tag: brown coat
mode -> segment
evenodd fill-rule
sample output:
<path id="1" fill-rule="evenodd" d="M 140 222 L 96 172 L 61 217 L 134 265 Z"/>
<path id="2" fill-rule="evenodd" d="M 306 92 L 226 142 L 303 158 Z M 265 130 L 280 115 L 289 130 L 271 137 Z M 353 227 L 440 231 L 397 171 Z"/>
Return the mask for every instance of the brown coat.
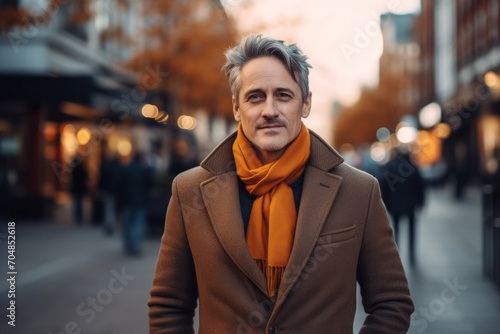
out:
<path id="1" fill-rule="evenodd" d="M 246 245 L 238 192 L 238 178 L 235 171 L 231 148 L 235 135 L 230 135 L 197 167 L 179 175 L 174 181 L 172 197 L 167 211 L 166 222 L 149 303 L 150 333 L 193 333 L 193 315 L 199 298 L 200 333 L 216 334 L 285 333 L 289 334 L 330 333 L 343 334 L 352 333 L 356 304 L 356 282 L 360 283 L 364 309 L 368 315 L 360 333 L 407 333 L 413 306 L 405 275 L 393 237 L 388 218 L 380 196 L 379 186 L 374 178 L 345 164 L 336 152 L 311 131 L 311 155 L 306 168 L 293 249 L 278 295 L 273 300 L 267 296 L 265 279 L 251 257 Z"/>

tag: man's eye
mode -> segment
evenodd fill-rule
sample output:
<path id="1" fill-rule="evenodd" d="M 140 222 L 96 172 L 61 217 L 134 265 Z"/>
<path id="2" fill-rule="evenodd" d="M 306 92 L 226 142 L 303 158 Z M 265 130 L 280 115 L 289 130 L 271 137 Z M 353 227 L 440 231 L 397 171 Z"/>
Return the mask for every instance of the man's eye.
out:
<path id="1" fill-rule="evenodd" d="M 284 99 L 286 100 L 291 99 L 291 96 L 289 94 L 285 93 L 278 93 L 277 96 L 279 99 L 284 100 Z"/>
<path id="2" fill-rule="evenodd" d="M 260 101 L 262 99 L 262 95 L 258 94 L 253 94 L 248 96 L 248 100 L 252 102 Z"/>

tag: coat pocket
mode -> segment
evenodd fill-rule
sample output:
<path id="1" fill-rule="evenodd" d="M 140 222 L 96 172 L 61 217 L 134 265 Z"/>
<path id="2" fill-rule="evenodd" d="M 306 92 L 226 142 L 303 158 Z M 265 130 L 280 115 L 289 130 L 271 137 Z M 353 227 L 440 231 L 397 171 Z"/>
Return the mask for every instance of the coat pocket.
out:
<path id="1" fill-rule="evenodd" d="M 351 239 L 356 235 L 356 226 L 350 226 L 339 230 L 323 232 L 319 237 L 317 242 L 317 246 L 319 246 L 331 244 Z"/>

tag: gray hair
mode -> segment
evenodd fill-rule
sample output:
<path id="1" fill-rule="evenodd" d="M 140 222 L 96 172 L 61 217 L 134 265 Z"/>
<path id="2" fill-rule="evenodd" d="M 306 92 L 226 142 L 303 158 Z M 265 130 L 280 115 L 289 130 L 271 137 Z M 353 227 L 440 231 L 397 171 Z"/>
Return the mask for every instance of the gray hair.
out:
<path id="1" fill-rule="evenodd" d="M 303 103 L 309 94 L 309 80 L 308 82 L 309 68 L 313 67 L 307 63 L 307 58 L 298 47 L 296 44 L 285 45 L 283 41 L 265 37 L 261 35 L 249 35 L 244 38 L 239 45 L 228 50 L 224 53 L 227 60 L 222 69 L 225 73 L 229 81 L 231 92 L 234 98 L 238 100 L 239 91 L 241 88 L 241 70 L 244 65 L 251 60 L 261 57 L 268 56 L 275 57 L 283 63 L 295 81 L 300 86 Z"/>

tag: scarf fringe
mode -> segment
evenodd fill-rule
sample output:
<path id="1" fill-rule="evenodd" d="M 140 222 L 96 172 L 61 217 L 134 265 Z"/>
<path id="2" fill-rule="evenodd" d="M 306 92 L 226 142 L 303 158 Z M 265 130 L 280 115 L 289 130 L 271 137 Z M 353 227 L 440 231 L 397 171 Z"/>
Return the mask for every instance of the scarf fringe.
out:
<path id="1" fill-rule="evenodd" d="M 286 267 L 267 266 L 267 260 L 258 259 L 254 259 L 257 265 L 265 277 L 267 282 L 268 294 L 271 297 L 275 297 L 279 289 L 282 278 Z"/>

